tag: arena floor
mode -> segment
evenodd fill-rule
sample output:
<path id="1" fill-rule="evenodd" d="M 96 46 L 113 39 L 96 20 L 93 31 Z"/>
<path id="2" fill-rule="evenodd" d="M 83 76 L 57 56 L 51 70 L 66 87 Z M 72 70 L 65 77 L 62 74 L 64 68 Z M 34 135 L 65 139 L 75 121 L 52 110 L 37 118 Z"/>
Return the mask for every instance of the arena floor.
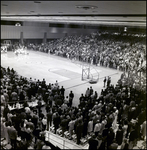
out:
<path id="1" fill-rule="evenodd" d="M 72 90 L 75 96 L 73 100 L 73 106 L 77 106 L 79 103 L 79 98 L 81 94 L 81 93 L 85 94 L 86 89 L 91 86 L 96 91 L 97 91 L 99 95 L 103 86 L 103 80 L 105 76 L 110 76 L 111 78 L 111 83 L 115 85 L 120 77 L 120 76 L 122 72 L 118 71 L 114 69 L 106 68 L 105 67 L 90 65 L 91 73 L 94 77 L 94 79 L 97 79 L 97 71 L 99 75 L 99 81 L 95 84 L 91 84 L 86 80 L 82 81 L 82 66 L 81 62 L 74 61 L 74 62 L 65 58 L 48 54 L 42 52 L 36 51 L 26 51 L 30 54 L 26 55 L 22 54 L 18 54 L 18 56 L 13 52 L 8 51 L 10 52 L 5 53 L 1 53 L 1 66 L 7 68 L 8 66 L 11 68 L 13 67 L 18 73 L 18 74 L 28 78 L 32 77 L 32 79 L 36 78 L 36 80 L 41 80 L 45 79 L 47 84 L 50 83 L 56 83 L 56 79 L 61 87 L 63 85 L 66 90 L 65 92 L 65 96 L 68 96 L 70 91 Z"/>

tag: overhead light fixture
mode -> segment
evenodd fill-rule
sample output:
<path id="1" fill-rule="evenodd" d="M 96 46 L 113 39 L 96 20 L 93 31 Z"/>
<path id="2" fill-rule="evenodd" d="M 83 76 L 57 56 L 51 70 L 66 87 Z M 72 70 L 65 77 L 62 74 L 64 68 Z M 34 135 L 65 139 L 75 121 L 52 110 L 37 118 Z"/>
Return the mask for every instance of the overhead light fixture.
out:
<path id="1" fill-rule="evenodd" d="M 9 6 L 6 4 L 2 4 L 2 6 Z"/>
<path id="2" fill-rule="evenodd" d="M 97 6 L 85 5 L 77 5 L 74 7 L 81 9 L 87 10 L 90 9 L 94 9 L 99 8 Z"/>
<path id="3" fill-rule="evenodd" d="M 34 3 L 42 3 L 39 1 L 34 1 Z"/>
<path id="4" fill-rule="evenodd" d="M 21 26 L 21 24 L 20 23 L 16 23 L 15 26 Z"/>

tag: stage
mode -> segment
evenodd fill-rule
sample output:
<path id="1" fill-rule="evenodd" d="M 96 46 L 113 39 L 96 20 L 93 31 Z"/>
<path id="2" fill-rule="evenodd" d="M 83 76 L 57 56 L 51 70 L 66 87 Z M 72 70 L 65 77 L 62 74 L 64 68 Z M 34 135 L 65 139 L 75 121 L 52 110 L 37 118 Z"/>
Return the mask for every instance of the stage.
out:
<path id="1" fill-rule="evenodd" d="M 16 70 L 19 75 L 29 78 L 32 77 L 32 79 L 41 80 L 45 79 L 47 84 L 51 83 L 55 83 L 57 79 L 59 86 L 64 86 L 65 90 L 65 96 L 68 96 L 70 91 L 72 90 L 75 96 L 73 100 L 73 105 L 76 106 L 79 104 L 79 98 L 81 94 L 81 93 L 85 94 L 87 88 L 91 86 L 93 87 L 94 91 L 97 91 L 99 95 L 103 86 L 103 80 L 105 76 L 110 76 L 111 78 L 111 82 L 112 84 L 116 84 L 122 72 L 118 71 L 117 70 L 104 67 L 91 65 L 90 67 L 91 69 L 91 74 L 96 75 L 95 69 L 99 74 L 99 79 L 97 83 L 95 84 L 91 84 L 86 80 L 82 81 L 82 66 L 80 61 L 78 64 L 78 61 L 74 62 L 66 58 L 45 53 L 37 51 L 27 50 L 26 51 L 27 55 L 25 54 L 20 54 L 16 55 L 13 51 L 9 51 L 6 53 L 1 53 L 1 66 L 6 68 L 9 66 L 10 68 L 14 68 L 15 72 Z"/>

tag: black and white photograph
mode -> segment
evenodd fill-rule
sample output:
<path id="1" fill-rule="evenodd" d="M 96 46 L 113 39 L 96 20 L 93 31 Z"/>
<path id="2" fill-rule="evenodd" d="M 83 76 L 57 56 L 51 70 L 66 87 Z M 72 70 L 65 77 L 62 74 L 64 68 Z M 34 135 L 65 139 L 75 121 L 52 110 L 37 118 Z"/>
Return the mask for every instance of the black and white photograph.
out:
<path id="1" fill-rule="evenodd" d="M 146 1 L 55 1 L 2 1 L 1 2 L 1 79 L 1 86 L 1 150 L 28 149 L 42 150 L 45 149 L 55 149 L 59 150 L 66 149 L 95 150 L 130 149 L 146 149 L 146 55 Z"/>

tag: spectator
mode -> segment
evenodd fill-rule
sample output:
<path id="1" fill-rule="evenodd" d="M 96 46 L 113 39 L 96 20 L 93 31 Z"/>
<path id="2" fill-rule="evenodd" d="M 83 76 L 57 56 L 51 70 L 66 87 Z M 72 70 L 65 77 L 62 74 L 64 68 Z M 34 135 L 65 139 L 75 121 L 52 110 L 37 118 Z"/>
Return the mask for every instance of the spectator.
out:
<path id="1" fill-rule="evenodd" d="M 46 129 L 47 123 L 47 119 L 45 115 L 42 120 L 42 128 L 44 132 Z"/>
<path id="2" fill-rule="evenodd" d="M 135 126 L 132 126 L 132 131 L 130 132 L 129 139 L 129 149 L 133 148 L 136 143 L 137 137 L 135 129 Z"/>
<path id="3" fill-rule="evenodd" d="M 82 121 L 80 120 L 79 120 L 76 128 L 77 142 L 77 144 L 80 144 L 80 140 L 82 135 L 83 125 Z"/>
<path id="4" fill-rule="evenodd" d="M 88 134 L 91 134 L 93 130 L 93 122 L 92 118 L 91 118 L 88 123 Z"/>
<path id="5" fill-rule="evenodd" d="M 47 113 L 46 117 L 47 115 L 47 130 L 49 130 L 49 127 L 53 126 L 52 125 L 52 115 L 53 115 L 51 111 L 51 110 Z"/>
<path id="6" fill-rule="evenodd" d="M 109 147 L 113 142 L 115 137 L 115 134 L 112 128 L 110 128 L 108 132 L 107 141 L 107 145 L 108 149 Z"/>
<path id="7" fill-rule="evenodd" d="M 121 145 L 123 140 L 123 132 L 122 127 L 123 126 L 119 125 L 119 128 L 116 133 L 116 142 L 119 144 L 117 145 Z"/>
<path id="8" fill-rule="evenodd" d="M 64 137 L 64 133 L 67 129 L 68 124 L 68 120 L 67 119 L 65 115 L 61 121 L 60 125 L 62 129 L 62 137 Z"/>
<path id="9" fill-rule="evenodd" d="M 104 87 L 105 89 L 106 80 L 107 82 L 106 76 L 103 81 L 104 83 Z"/>
<path id="10" fill-rule="evenodd" d="M 72 117 L 71 119 L 72 120 L 68 123 L 70 136 L 70 141 L 72 138 L 74 127 L 75 121 Z"/>
<path id="11" fill-rule="evenodd" d="M 62 94 L 64 98 L 65 88 L 62 86 L 60 90 L 61 96 Z"/>
<path id="12" fill-rule="evenodd" d="M 73 100 L 74 96 L 74 93 L 71 91 L 70 90 L 69 97 L 69 107 L 73 106 L 72 105 Z"/>
<path id="13" fill-rule="evenodd" d="M 97 149 L 98 145 L 98 140 L 96 139 L 96 135 L 94 135 L 89 139 L 88 144 L 89 142 L 89 150 L 93 150 Z"/>
<path id="14" fill-rule="evenodd" d="M 11 143 L 12 148 L 15 149 L 16 149 L 16 142 L 17 136 L 17 132 L 13 125 L 9 128 L 8 129 L 8 133 Z"/>
<path id="15" fill-rule="evenodd" d="M 94 128 L 94 132 L 97 137 L 99 133 L 99 132 L 101 129 L 101 124 L 99 120 L 98 120 L 95 125 Z"/>
<path id="16" fill-rule="evenodd" d="M 59 127 L 61 121 L 60 118 L 59 114 L 56 112 L 56 115 L 54 119 L 53 117 L 53 122 L 55 129 L 55 135 L 56 133 L 56 132 Z"/>

